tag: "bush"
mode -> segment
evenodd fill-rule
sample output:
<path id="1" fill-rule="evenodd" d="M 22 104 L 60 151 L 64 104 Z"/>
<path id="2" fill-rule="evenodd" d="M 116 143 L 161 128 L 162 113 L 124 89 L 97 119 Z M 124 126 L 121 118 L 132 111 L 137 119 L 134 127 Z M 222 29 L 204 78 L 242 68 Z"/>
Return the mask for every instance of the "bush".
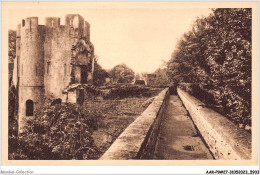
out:
<path id="1" fill-rule="evenodd" d="M 34 119 L 28 120 L 25 128 L 23 133 L 17 139 L 13 137 L 9 139 L 9 144 L 11 148 L 9 154 L 9 159 L 18 159 L 41 160 L 51 160 L 94 159 L 98 156 L 98 151 L 95 145 L 92 137 L 92 133 L 94 129 L 96 123 L 94 117 L 84 115 L 75 105 L 71 104 L 57 104 L 52 106 L 45 104 L 35 115 Z"/>

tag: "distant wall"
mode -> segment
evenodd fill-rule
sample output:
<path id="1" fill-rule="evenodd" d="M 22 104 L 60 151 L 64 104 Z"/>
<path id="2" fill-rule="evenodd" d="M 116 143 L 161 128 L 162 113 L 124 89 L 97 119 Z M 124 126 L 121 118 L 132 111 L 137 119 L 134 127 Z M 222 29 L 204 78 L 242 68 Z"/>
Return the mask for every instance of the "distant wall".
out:
<path id="1" fill-rule="evenodd" d="M 252 138 L 250 134 L 244 130 L 239 128 L 233 123 L 225 117 L 214 111 L 206 107 L 204 103 L 203 103 L 186 92 L 178 88 L 177 90 L 178 94 L 189 113 L 193 121 L 194 122 L 203 138 L 209 147 L 210 151 L 214 154 L 215 159 L 238 160 L 245 159 L 251 159 L 251 140 Z"/>
<path id="2" fill-rule="evenodd" d="M 138 159 L 149 159 L 153 157 L 154 150 L 156 143 L 157 137 L 159 132 L 161 120 L 166 103 L 169 96 L 169 89 L 165 89 L 157 96 L 149 107 L 130 125 L 124 131 L 111 146 L 104 154 L 99 160 L 117 160 Z"/>

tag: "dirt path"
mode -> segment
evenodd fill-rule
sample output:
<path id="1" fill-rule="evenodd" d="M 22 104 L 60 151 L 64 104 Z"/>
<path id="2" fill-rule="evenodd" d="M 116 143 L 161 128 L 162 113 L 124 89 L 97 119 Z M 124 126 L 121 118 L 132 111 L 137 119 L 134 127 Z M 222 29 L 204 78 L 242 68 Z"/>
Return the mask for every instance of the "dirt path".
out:
<path id="1" fill-rule="evenodd" d="M 186 110 L 183 106 L 178 96 L 174 95 L 171 95 L 168 102 L 165 112 L 164 120 L 162 122 L 161 129 L 158 138 L 157 146 L 155 150 L 154 159 L 180 160 L 192 160 L 199 159 L 197 160 L 206 159 L 214 159 L 205 145 L 202 141 L 197 132 L 192 121 L 189 117 Z"/>

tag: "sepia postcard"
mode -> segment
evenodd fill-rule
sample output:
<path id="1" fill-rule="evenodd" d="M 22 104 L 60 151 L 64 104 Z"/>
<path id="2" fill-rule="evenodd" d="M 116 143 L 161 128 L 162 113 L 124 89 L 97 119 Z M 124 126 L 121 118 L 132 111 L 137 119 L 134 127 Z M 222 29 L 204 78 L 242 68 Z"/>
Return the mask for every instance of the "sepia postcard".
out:
<path id="1" fill-rule="evenodd" d="M 2 69 L 1 160 L 3 165 L 258 165 L 258 160 L 258 47 L 258 2 L 101 2 L 40 2 L 2 2 Z"/>

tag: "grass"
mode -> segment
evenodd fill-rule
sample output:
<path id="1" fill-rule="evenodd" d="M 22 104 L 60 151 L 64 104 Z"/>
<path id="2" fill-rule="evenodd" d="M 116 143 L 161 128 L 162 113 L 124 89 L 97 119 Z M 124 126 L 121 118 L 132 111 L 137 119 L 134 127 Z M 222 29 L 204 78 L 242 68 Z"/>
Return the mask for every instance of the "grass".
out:
<path id="1" fill-rule="evenodd" d="M 101 157 L 103 154 L 111 145 L 122 132 L 142 113 L 147 107 L 144 102 L 148 100 L 148 99 L 152 97 L 128 97 L 128 98 L 108 100 L 104 99 L 97 99 L 89 101 L 85 101 L 83 105 L 87 113 L 96 116 L 97 127 L 93 134 L 94 141 L 99 150 L 99 156 Z M 154 95 L 158 94 L 162 89 L 158 89 Z"/>

